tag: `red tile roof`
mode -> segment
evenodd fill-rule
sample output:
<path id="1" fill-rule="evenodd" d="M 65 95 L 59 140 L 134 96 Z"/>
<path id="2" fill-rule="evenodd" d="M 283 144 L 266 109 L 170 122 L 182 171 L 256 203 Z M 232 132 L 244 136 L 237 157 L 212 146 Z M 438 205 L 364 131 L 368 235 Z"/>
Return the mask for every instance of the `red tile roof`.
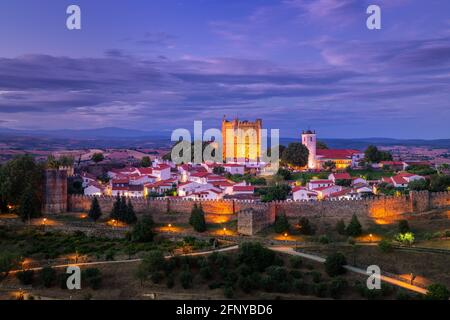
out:
<path id="1" fill-rule="evenodd" d="M 309 183 L 316 184 L 322 184 L 324 183 L 329 184 L 333 184 L 333 181 L 325 179 L 319 179 L 315 180 L 311 180 Z"/>
<path id="2" fill-rule="evenodd" d="M 361 153 L 361 151 L 350 149 L 318 149 L 316 152 L 317 155 L 327 159 L 350 159 L 353 154 L 357 153 Z"/>
<path id="3" fill-rule="evenodd" d="M 335 179 L 338 180 L 351 180 L 352 178 L 349 173 L 345 172 L 346 173 L 335 173 L 333 174 Z"/>
<path id="4" fill-rule="evenodd" d="M 254 186 L 234 186 L 233 189 L 233 191 L 238 192 L 254 192 L 255 188 Z"/>

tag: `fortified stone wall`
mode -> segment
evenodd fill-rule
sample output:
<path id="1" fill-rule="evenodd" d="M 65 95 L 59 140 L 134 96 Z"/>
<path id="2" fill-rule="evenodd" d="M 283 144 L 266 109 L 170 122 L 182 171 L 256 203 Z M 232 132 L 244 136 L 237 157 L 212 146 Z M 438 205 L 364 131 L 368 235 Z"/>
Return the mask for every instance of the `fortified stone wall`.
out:
<path id="1" fill-rule="evenodd" d="M 45 171 L 44 194 L 44 203 L 42 208 L 43 212 L 49 214 L 53 214 L 62 213 L 67 211 L 67 205 L 68 201 L 67 196 L 67 171 L 65 170 L 49 169 Z"/>
<path id="2" fill-rule="evenodd" d="M 274 223 L 275 219 L 275 215 L 273 210 L 257 209 L 252 208 L 243 210 L 238 213 L 238 233 L 245 235 L 253 235 Z"/>
<path id="3" fill-rule="evenodd" d="M 427 211 L 434 208 L 450 206 L 450 192 L 432 193 L 425 192 L 411 192 L 410 195 L 368 198 L 360 200 L 312 201 L 271 202 L 267 204 L 258 202 L 230 200 L 210 200 L 198 202 L 192 200 L 170 199 L 156 199 L 130 198 L 137 214 L 151 213 L 156 223 L 187 223 L 194 203 L 201 204 L 205 212 L 207 221 L 213 223 L 223 223 L 241 218 L 246 220 L 249 216 L 242 215 L 238 217 L 238 213 L 252 208 L 260 212 L 267 212 L 268 214 L 257 218 L 253 215 L 254 219 L 258 219 L 254 225 L 272 223 L 276 214 L 284 213 L 293 223 L 297 222 L 299 217 L 308 217 L 313 222 L 322 227 L 333 225 L 340 219 L 349 220 L 355 213 L 363 225 L 375 222 L 386 223 L 402 219 L 407 215 Z M 81 212 L 87 212 L 91 204 L 92 196 L 70 195 L 68 201 L 68 211 Z M 115 198 L 103 196 L 97 198 L 104 214 L 111 212 Z"/>

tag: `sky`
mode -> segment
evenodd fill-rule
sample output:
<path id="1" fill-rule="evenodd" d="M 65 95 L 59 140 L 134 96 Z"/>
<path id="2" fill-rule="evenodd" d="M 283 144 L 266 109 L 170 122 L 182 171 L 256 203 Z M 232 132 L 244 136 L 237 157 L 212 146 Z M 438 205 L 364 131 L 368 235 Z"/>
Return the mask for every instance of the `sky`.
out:
<path id="1" fill-rule="evenodd" d="M 220 128 L 223 116 L 245 120 L 263 119 L 263 127 L 280 129 L 281 137 L 298 137 L 303 129 L 315 129 L 319 137 L 336 138 L 380 137 L 433 139 L 450 137 L 450 0 L 259 0 L 130 0 L 126 1 L 88 0 L 1 0 L 0 5 L 0 127 L 19 129 L 80 129 L 110 127 L 146 130 L 168 134 L 176 128 L 192 129 L 194 120 L 202 120 L 204 128 Z M 66 26 L 66 8 L 74 3 L 81 8 L 82 30 L 68 30 Z M 366 27 L 367 7 L 373 3 L 381 7 L 381 30 L 370 30 Z"/>

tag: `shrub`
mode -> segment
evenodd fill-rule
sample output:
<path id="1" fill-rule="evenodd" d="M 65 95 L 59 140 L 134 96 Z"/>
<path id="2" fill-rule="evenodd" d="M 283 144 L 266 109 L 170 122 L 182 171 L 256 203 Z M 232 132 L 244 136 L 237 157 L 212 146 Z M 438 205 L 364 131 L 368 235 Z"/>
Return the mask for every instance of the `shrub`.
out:
<path id="1" fill-rule="evenodd" d="M 289 231 L 290 226 L 287 218 L 285 214 L 278 214 L 276 217 L 274 225 L 274 231 L 279 234 Z"/>
<path id="2" fill-rule="evenodd" d="M 358 236 L 362 234 L 362 227 L 356 215 L 354 214 L 350 222 L 347 227 L 346 232 L 349 236 L 353 236 L 354 237 Z"/>
<path id="3" fill-rule="evenodd" d="M 20 271 L 16 273 L 16 276 L 20 283 L 24 285 L 31 285 L 33 282 L 34 275 L 34 271 L 32 270 L 23 270 L 25 271 Z"/>
<path id="4" fill-rule="evenodd" d="M 169 276 L 167 276 L 166 280 L 166 284 L 167 288 L 171 289 L 172 288 L 174 287 L 175 283 L 174 277 L 171 275 Z"/>
<path id="5" fill-rule="evenodd" d="M 305 281 L 301 280 L 294 280 L 294 281 L 293 285 L 296 290 L 301 294 L 306 295 L 309 293 L 309 286 Z"/>
<path id="6" fill-rule="evenodd" d="M 330 296 L 334 299 L 339 299 L 341 296 L 343 292 L 348 286 L 348 284 L 346 280 L 341 278 L 336 278 L 332 280 L 329 286 L 329 288 Z"/>
<path id="7" fill-rule="evenodd" d="M 319 238 L 319 242 L 322 244 L 328 244 L 330 243 L 330 239 L 327 237 L 329 236 L 323 235 Z"/>
<path id="8" fill-rule="evenodd" d="M 61 289 L 68 289 L 67 286 L 67 279 L 68 279 L 70 275 L 65 273 L 62 273 L 57 276 L 57 280 Z"/>
<path id="9" fill-rule="evenodd" d="M 228 299 L 232 299 L 234 296 L 234 290 L 232 286 L 225 286 L 224 289 L 224 296 Z"/>
<path id="10" fill-rule="evenodd" d="M 398 223 L 398 230 L 400 234 L 403 234 L 411 231 L 410 230 L 409 224 L 407 220 L 400 220 Z"/>
<path id="11" fill-rule="evenodd" d="M 211 268 L 207 265 L 200 268 L 200 275 L 201 275 L 203 279 L 208 280 L 212 278 L 212 273 Z"/>
<path id="12" fill-rule="evenodd" d="M 156 284 L 160 283 L 163 277 L 163 276 L 161 272 L 153 272 L 152 274 L 151 272 L 150 278 L 154 284 Z"/>
<path id="13" fill-rule="evenodd" d="M 291 277 L 295 278 L 296 279 L 302 278 L 303 277 L 303 273 L 301 271 L 297 270 L 291 270 L 289 273 Z"/>
<path id="14" fill-rule="evenodd" d="M 246 293 L 249 293 L 254 289 L 252 281 L 249 276 L 240 276 L 237 282 L 237 284 L 242 291 Z"/>
<path id="15" fill-rule="evenodd" d="M 102 281 L 102 276 L 101 271 L 97 268 L 89 268 L 82 271 L 82 278 L 92 289 L 96 290 L 100 288 Z"/>
<path id="16" fill-rule="evenodd" d="M 346 273 L 346 269 L 342 266 L 346 265 L 346 259 L 345 257 L 342 253 L 338 252 L 333 254 L 332 254 L 326 258 L 325 264 L 325 268 L 328 275 L 332 277 L 340 275 Z"/>
<path id="17" fill-rule="evenodd" d="M 414 234 L 411 232 L 406 232 L 408 233 L 400 234 L 396 235 L 395 240 L 405 245 L 411 245 L 414 243 L 415 239 Z"/>
<path id="18" fill-rule="evenodd" d="M 381 251 L 385 253 L 389 253 L 393 251 L 393 247 L 391 242 L 385 239 L 384 239 L 379 242 L 378 246 Z"/>
<path id="19" fill-rule="evenodd" d="M 152 250 L 144 257 L 142 263 L 145 267 L 146 270 L 150 273 L 156 272 L 162 270 L 163 270 L 164 267 L 166 263 L 164 256 L 162 252 L 158 250 Z"/>
<path id="20" fill-rule="evenodd" d="M 132 231 L 131 232 L 130 236 L 130 240 L 134 242 L 149 242 L 153 241 L 154 235 L 154 234 L 153 230 L 154 224 L 153 220 L 151 216 L 146 216 L 142 218 L 142 220 L 135 224 Z"/>
<path id="21" fill-rule="evenodd" d="M 326 297 L 326 296 L 328 289 L 327 285 L 324 283 L 317 283 L 313 285 L 313 291 L 316 296 L 321 298 Z"/>
<path id="22" fill-rule="evenodd" d="M 49 267 L 44 267 L 40 272 L 40 278 L 43 284 L 46 288 L 51 288 L 49 287 L 53 286 L 56 280 L 56 272 L 53 268 Z"/>
<path id="23" fill-rule="evenodd" d="M 318 283 L 321 282 L 322 278 L 322 274 L 321 273 L 316 271 L 311 271 L 313 272 L 310 272 L 311 277 L 312 275 L 312 279 L 314 283 Z"/>
<path id="24" fill-rule="evenodd" d="M 289 260 L 291 268 L 292 267 L 297 269 L 302 267 L 303 261 L 301 257 L 295 256 L 291 256 Z"/>
<path id="25" fill-rule="evenodd" d="M 337 222 L 336 226 L 336 230 L 338 233 L 338 234 L 342 235 L 346 235 L 346 227 L 345 222 L 341 219 Z"/>
<path id="26" fill-rule="evenodd" d="M 262 271 L 269 266 L 273 265 L 275 260 L 275 253 L 272 251 L 264 247 L 258 242 L 245 242 L 240 244 L 238 256 L 238 262 L 247 264 L 252 270 Z"/>
<path id="27" fill-rule="evenodd" d="M 184 289 L 188 289 L 192 287 L 193 281 L 193 276 L 191 272 L 186 270 L 180 273 L 180 280 L 181 284 Z"/>
<path id="28" fill-rule="evenodd" d="M 301 217 L 299 221 L 299 226 L 300 228 L 299 233 L 305 235 L 311 235 L 315 234 L 315 230 L 314 226 L 310 224 L 309 219 L 305 217 Z"/>
<path id="29" fill-rule="evenodd" d="M 432 284 L 427 288 L 428 290 L 427 294 L 425 295 L 425 299 L 430 300 L 448 300 L 450 296 L 450 292 L 445 285 L 441 284 Z"/>

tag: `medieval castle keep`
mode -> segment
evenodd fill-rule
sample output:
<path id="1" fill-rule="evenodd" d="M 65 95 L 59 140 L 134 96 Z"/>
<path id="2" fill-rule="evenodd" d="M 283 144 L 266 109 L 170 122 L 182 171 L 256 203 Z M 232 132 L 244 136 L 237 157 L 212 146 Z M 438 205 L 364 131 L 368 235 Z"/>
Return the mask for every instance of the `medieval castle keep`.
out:
<path id="1" fill-rule="evenodd" d="M 269 203 L 264 203 L 252 201 L 226 200 L 212 200 L 200 201 L 205 212 L 207 222 L 214 223 L 223 223 L 237 219 L 239 234 L 252 235 L 273 223 L 277 214 L 284 213 L 292 222 L 297 223 L 299 217 L 307 217 L 319 227 L 333 227 L 339 219 L 349 220 L 353 214 L 357 215 L 362 224 L 367 225 L 372 223 L 383 224 L 403 219 L 408 215 L 422 213 L 434 208 L 441 208 L 450 206 L 450 192 L 433 193 L 424 192 L 412 192 L 408 195 L 383 197 L 376 197 L 359 200 L 297 201 L 277 201 Z M 67 195 L 67 173 L 63 170 L 46 170 L 44 213 L 55 214 L 66 212 L 88 212 L 93 197 L 81 195 Z M 135 211 L 139 214 L 151 213 L 156 223 L 188 223 L 189 218 L 192 208 L 197 201 L 168 198 L 149 199 L 145 198 L 131 198 Z M 111 211 L 115 198 L 108 196 L 102 196 L 97 198 L 105 216 Z"/>

